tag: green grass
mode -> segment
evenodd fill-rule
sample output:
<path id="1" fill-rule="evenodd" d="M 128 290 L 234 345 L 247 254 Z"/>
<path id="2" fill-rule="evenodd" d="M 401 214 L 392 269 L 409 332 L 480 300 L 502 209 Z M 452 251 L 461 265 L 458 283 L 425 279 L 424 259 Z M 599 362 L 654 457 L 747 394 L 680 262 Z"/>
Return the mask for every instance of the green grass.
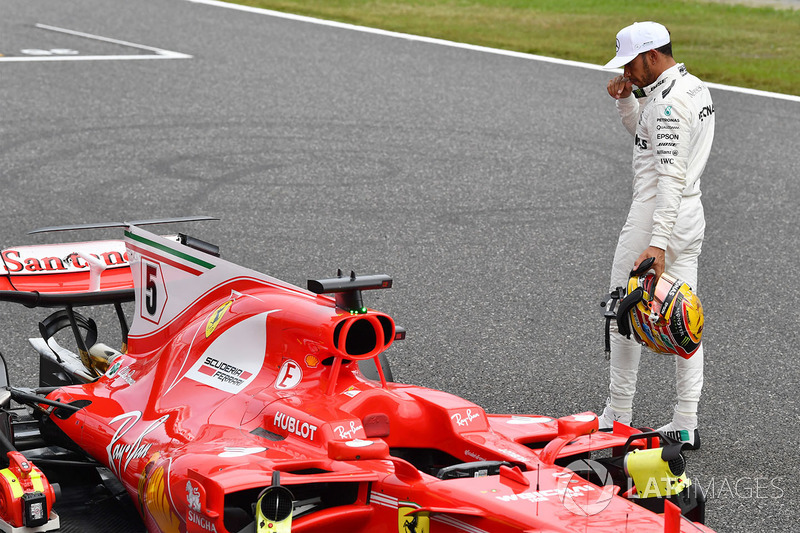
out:
<path id="1" fill-rule="evenodd" d="M 655 20 L 666 25 L 672 33 L 674 56 L 695 74 L 707 81 L 796 95 L 800 95 L 800 10 L 760 8 L 682 0 L 337 0 L 238 0 L 236 3 L 395 31 L 602 65 L 614 55 L 615 33 L 633 21 Z"/>

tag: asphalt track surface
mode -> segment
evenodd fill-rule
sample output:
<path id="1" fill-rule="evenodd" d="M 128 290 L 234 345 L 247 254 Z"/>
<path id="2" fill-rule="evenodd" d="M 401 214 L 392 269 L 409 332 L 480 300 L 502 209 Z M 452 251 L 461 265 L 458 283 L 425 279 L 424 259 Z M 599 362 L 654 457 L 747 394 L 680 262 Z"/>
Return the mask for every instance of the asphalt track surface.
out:
<path id="1" fill-rule="evenodd" d="M 494 412 L 564 414 L 602 408 L 607 392 L 607 363 L 603 351 L 600 301 L 605 292 L 615 241 L 629 203 L 631 144 L 604 89 L 609 73 L 247 13 L 184 1 L 6 0 L 0 26 L 0 52 L 7 57 L 58 56 L 190 55 L 180 58 L 0 62 L 0 242 L 4 245 L 120 237 L 113 231 L 28 236 L 30 229 L 59 224 L 202 214 L 219 216 L 223 220 L 162 229 L 186 232 L 221 245 L 224 257 L 297 284 L 344 269 L 393 275 L 395 289 L 365 295 L 368 305 L 388 312 L 410 333 L 388 353 L 396 379 L 460 394 Z M 698 284 L 706 311 L 706 383 L 701 409 L 703 449 L 689 453 L 689 473 L 710 491 L 706 522 L 719 531 L 792 531 L 800 508 L 798 313 L 800 294 L 796 280 L 800 159 L 796 156 L 800 103 L 716 89 L 717 137 L 702 184 L 708 225 Z M 0 343 L 15 384 L 35 385 L 36 358 L 24 339 L 36 335 L 41 312 L 4 305 Z M 673 360 L 644 354 L 634 423 L 654 427 L 669 420 L 674 396 Z M 39 23 L 120 41 L 97 40 L 34 26 Z"/>

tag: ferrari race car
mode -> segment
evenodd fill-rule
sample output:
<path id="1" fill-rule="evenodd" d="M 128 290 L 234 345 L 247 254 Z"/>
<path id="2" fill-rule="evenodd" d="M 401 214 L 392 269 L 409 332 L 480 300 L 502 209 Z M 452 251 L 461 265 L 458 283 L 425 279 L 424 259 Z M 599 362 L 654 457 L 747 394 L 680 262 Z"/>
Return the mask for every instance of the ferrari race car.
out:
<path id="1" fill-rule="evenodd" d="M 680 446 L 655 432 L 615 424 L 613 431 L 598 431 L 597 415 L 587 412 L 559 418 L 527 414 L 488 414 L 478 405 L 445 392 L 393 382 L 384 352 L 406 334 L 389 316 L 364 306 L 362 292 L 392 287 L 389 276 L 342 275 L 309 281 L 307 290 L 222 260 L 216 246 L 188 236 L 162 237 L 142 229 L 143 223 L 124 223 L 124 240 L 11 247 L 1 251 L 0 300 L 49 310 L 31 343 L 40 359 L 38 388 L 11 387 L 4 359 L 0 371 L 0 530 L 8 532 L 87 531 L 345 533 L 680 532 L 712 531 L 704 526 L 705 496 L 686 474 Z M 88 313 L 107 312 L 119 324 L 120 346 L 101 343 L 98 323 Z"/>

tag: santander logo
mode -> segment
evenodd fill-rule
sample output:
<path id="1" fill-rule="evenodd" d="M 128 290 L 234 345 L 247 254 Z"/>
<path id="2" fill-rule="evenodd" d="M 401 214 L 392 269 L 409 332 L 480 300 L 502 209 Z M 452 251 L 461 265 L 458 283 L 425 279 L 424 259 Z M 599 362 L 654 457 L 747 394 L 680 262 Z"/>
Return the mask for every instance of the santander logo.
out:
<path id="1" fill-rule="evenodd" d="M 14 274 L 18 275 L 35 274 L 53 274 L 85 271 L 89 269 L 89 263 L 79 255 L 83 254 L 96 258 L 105 264 L 106 268 L 129 267 L 127 251 L 123 241 L 100 241 L 88 243 L 71 243 L 36 246 L 26 246 L 6 249 L 1 252 L 0 274 Z"/>

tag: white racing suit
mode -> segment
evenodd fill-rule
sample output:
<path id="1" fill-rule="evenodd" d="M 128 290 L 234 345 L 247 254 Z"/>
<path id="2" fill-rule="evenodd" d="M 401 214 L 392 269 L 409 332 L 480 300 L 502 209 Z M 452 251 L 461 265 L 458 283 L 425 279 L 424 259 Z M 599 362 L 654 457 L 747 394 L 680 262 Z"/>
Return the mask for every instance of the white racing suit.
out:
<path id="1" fill-rule="evenodd" d="M 627 219 L 619 237 L 612 269 L 610 288 L 625 287 L 635 260 L 650 245 L 665 249 L 665 271 L 689 284 L 697 292 L 697 267 L 705 230 L 704 212 L 701 201 L 700 180 L 710 152 L 714 133 L 714 107 L 708 90 L 702 81 L 687 72 L 681 63 L 668 69 L 651 85 L 617 101 L 617 107 L 624 125 L 634 137 L 633 160 L 633 199 Z M 610 408 L 620 412 L 631 412 L 642 347 L 633 340 L 621 336 L 612 323 L 610 373 Z M 690 415 L 695 421 L 703 382 L 703 345 L 689 360 L 675 356 L 677 404 L 675 411 Z"/>

